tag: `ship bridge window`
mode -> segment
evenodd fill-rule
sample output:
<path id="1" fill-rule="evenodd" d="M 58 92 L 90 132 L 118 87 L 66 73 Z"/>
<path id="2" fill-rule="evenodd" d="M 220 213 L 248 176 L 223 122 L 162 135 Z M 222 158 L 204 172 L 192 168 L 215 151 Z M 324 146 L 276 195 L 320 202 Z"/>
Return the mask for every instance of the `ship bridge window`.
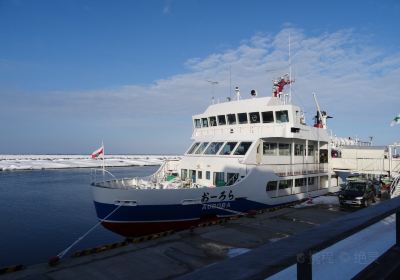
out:
<path id="1" fill-rule="evenodd" d="M 227 142 L 224 146 L 219 154 L 222 155 L 230 155 L 231 153 L 234 149 L 237 144 L 237 142 Z"/>
<path id="2" fill-rule="evenodd" d="M 205 151 L 204 154 L 213 155 L 217 154 L 217 153 L 223 144 L 223 142 L 212 142 Z"/>
<path id="3" fill-rule="evenodd" d="M 288 111 L 286 110 L 282 111 L 277 111 L 275 112 L 276 118 L 276 122 L 279 123 L 289 122 Z"/>
<path id="4" fill-rule="evenodd" d="M 236 115 L 234 114 L 228 114 L 227 116 L 228 120 L 228 124 L 231 125 L 236 124 Z"/>
<path id="5" fill-rule="evenodd" d="M 277 143 L 273 143 L 265 142 L 263 144 L 263 154 L 266 155 L 275 155 L 273 156 L 277 155 L 278 150 L 277 147 Z"/>
<path id="6" fill-rule="evenodd" d="M 274 121 L 273 111 L 265 111 L 267 112 L 262 112 L 262 115 L 263 123 L 273 123 Z"/>
<path id="7" fill-rule="evenodd" d="M 202 127 L 208 127 L 208 119 L 206 118 L 202 118 Z"/>
<path id="8" fill-rule="evenodd" d="M 218 115 L 218 125 L 226 125 L 226 119 L 225 115 Z"/>
<path id="9" fill-rule="evenodd" d="M 190 148 L 187 153 L 188 154 L 193 154 L 193 153 L 199 145 L 201 143 L 199 142 L 195 142 Z"/>
<path id="10" fill-rule="evenodd" d="M 238 123 L 241 124 L 247 124 L 248 122 L 247 117 L 247 113 L 238 113 Z"/>
<path id="11" fill-rule="evenodd" d="M 279 155 L 282 156 L 290 156 L 291 154 L 291 145 L 289 144 L 280 143 L 279 146 Z"/>
<path id="12" fill-rule="evenodd" d="M 236 149 L 234 153 L 234 155 L 245 155 L 247 152 L 252 143 L 253 142 L 241 142 Z"/>
<path id="13" fill-rule="evenodd" d="M 250 114 L 249 112 L 250 122 L 251 123 L 260 123 L 260 116 L 259 112 L 251 112 Z"/>
<path id="14" fill-rule="evenodd" d="M 195 128 L 201 128 L 201 123 L 200 119 L 196 119 L 194 120 Z"/>
<path id="15" fill-rule="evenodd" d="M 216 117 L 214 116 L 209 118 L 210 122 L 210 126 L 217 126 L 217 124 Z"/>
<path id="16" fill-rule="evenodd" d="M 205 149 L 207 146 L 209 142 L 205 142 L 201 143 L 199 147 L 196 151 L 195 154 L 202 154 L 202 153 Z"/>

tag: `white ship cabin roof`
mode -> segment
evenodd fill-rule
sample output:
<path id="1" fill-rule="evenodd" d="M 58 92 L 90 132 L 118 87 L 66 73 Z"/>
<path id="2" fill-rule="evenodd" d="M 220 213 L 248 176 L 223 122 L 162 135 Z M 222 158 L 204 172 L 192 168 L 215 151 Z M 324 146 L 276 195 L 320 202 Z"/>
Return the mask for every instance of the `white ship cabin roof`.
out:
<path id="1" fill-rule="evenodd" d="M 194 128 L 192 138 L 195 141 L 228 141 L 232 140 L 239 141 L 253 141 L 262 138 L 293 138 L 326 141 L 329 139 L 326 130 L 306 125 L 300 108 L 292 104 L 284 104 L 278 97 L 257 97 L 255 98 L 236 100 L 211 105 L 206 109 L 204 113 L 193 116 L 193 124 Z"/>

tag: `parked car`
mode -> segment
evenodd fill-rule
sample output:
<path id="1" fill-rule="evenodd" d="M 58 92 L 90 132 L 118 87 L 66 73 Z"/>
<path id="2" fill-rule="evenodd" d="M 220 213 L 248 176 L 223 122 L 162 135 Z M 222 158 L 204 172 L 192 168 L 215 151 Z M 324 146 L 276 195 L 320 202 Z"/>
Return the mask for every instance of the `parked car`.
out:
<path id="1" fill-rule="evenodd" d="M 355 180 L 353 179 L 348 182 L 344 189 L 339 193 L 339 201 L 341 206 L 355 206 L 366 207 L 375 202 L 375 198 L 376 194 L 375 189 L 371 181 L 366 179 L 359 179 Z"/>

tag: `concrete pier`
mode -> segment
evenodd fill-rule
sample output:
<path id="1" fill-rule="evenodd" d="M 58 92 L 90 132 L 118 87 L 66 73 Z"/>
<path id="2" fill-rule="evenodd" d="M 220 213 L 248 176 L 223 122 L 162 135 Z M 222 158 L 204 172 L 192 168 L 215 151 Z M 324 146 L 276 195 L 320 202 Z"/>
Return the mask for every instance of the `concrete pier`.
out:
<path id="1" fill-rule="evenodd" d="M 2 275 L 0 279 L 95 279 L 168 279 L 184 275 L 197 269 L 228 258 L 238 253 L 287 237 L 344 215 L 351 210 L 344 210 L 332 205 L 318 205 L 313 207 L 299 208 L 288 207 L 269 212 L 265 212 L 252 217 L 243 217 L 227 221 L 226 223 L 177 232 L 165 237 L 139 243 L 133 243 L 123 247 L 86 256 L 64 259 L 56 267 L 50 267 L 46 264 L 42 264 L 31 266 L 21 271 Z"/>

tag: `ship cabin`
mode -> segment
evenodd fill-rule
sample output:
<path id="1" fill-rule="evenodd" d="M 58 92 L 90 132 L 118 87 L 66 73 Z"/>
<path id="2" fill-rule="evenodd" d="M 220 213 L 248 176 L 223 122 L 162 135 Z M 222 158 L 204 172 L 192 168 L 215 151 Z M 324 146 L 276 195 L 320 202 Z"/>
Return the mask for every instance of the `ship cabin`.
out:
<path id="1" fill-rule="evenodd" d="M 317 186 L 322 185 L 328 187 L 328 163 L 330 155 L 329 146 L 329 135 L 325 129 L 307 125 L 302 112 L 300 108 L 292 104 L 286 104 L 276 97 L 260 97 L 256 98 L 229 101 L 209 106 L 204 113 L 193 116 L 193 131 L 192 138 L 193 142 L 186 152 L 180 163 L 179 170 L 181 179 L 203 186 L 225 186 L 233 184 L 247 175 L 251 168 L 257 167 L 272 171 L 279 178 L 276 183 L 288 187 L 297 185 L 299 187 L 313 185 Z M 270 192 L 275 192 L 272 185 Z M 277 191 L 277 186 L 273 183 Z"/>

